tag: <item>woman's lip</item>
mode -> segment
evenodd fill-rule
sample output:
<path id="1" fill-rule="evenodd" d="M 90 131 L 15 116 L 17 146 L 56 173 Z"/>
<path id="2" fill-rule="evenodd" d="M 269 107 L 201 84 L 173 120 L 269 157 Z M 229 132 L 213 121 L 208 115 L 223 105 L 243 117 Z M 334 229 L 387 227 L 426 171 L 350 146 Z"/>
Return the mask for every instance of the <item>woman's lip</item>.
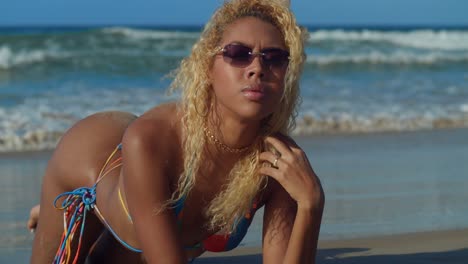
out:
<path id="1" fill-rule="evenodd" d="M 249 85 L 243 88 L 245 89 L 241 90 L 244 92 L 245 91 L 249 91 L 260 92 L 262 93 L 266 90 L 265 89 L 264 85 L 258 84 L 252 84 L 254 85 Z"/>
<path id="2" fill-rule="evenodd" d="M 252 101 L 259 101 L 265 97 L 265 93 L 260 89 L 252 89 L 248 88 L 250 89 L 244 89 L 242 92 L 244 96 L 248 99 Z"/>

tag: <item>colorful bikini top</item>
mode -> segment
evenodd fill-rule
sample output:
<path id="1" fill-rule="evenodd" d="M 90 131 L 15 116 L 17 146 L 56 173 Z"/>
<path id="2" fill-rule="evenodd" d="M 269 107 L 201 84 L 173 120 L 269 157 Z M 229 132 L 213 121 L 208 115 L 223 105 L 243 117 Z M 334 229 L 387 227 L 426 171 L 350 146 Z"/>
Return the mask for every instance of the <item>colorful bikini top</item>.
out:
<path id="1" fill-rule="evenodd" d="M 228 234 L 222 234 L 218 233 L 211 235 L 202 241 L 194 245 L 195 246 L 186 247 L 184 248 L 188 250 L 197 249 L 203 249 L 204 251 L 217 252 L 228 251 L 233 249 L 237 247 L 240 243 L 246 234 L 250 225 L 254 215 L 258 208 L 258 204 L 257 201 L 254 201 L 250 209 L 237 223 L 236 227 L 232 233 Z M 174 206 L 175 214 L 177 218 L 177 223 L 180 229 L 182 225 L 183 210 L 185 203 L 185 198 L 187 197 L 182 197 L 182 199 L 178 200 Z M 120 201 L 130 221 L 133 221 L 126 207 L 119 188 L 118 192 Z M 142 251 L 134 248 L 127 247 L 126 243 L 122 244 L 131 250 L 138 252 Z M 119 242 L 121 240 L 118 238 Z"/>
<path id="2" fill-rule="evenodd" d="M 53 204 L 57 209 L 64 210 L 64 231 L 62 235 L 61 242 L 53 262 L 55 264 L 66 263 L 70 263 L 72 255 L 71 245 L 75 234 L 79 229 L 78 246 L 72 263 L 76 263 L 79 255 L 87 213 L 92 210 L 98 215 L 107 228 L 120 243 L 128 249 L 135 252 L 141 253 L 143 251 L 133 247 L 120 238 L 107 222 L 96 205 L 96 187 L 100 180 L 112 170 L 122 166 L 122 157 L 118 157 L 115 161 L 110 162 L 117 152 L 123 147 L 120 143 L 108 158 L 101 170 L 98 176 L 96 183 L 91 187 L 81 187 L 69 192 L 64 192 L 56 197 Z M 238 246 L 246 234 L 254 215 L 258 208 L 258 202 L 253 200 L 251 208 L 237 223 L 237 225 L 233 232 L 229 234 L 214 234 L 205 239 L 201 242 L 191 247 L 186 247 L 187 250 L 196 249 L 202 249 L 207 251 L 216 252 L 228 251 L 233 249 Z M 178 226 L 181 226 L 181 221 L 183 214 L 183 209 L 185 202 L 185 196 L 175 204 L 174 209 L 178 220 Z M 119 189 L 118 188 L 119 199 L 130 221 L 132 221 L 131 217 L 126 207 Z M 57 203 L 60 198 L 65 198 L 59 206 Z"/>

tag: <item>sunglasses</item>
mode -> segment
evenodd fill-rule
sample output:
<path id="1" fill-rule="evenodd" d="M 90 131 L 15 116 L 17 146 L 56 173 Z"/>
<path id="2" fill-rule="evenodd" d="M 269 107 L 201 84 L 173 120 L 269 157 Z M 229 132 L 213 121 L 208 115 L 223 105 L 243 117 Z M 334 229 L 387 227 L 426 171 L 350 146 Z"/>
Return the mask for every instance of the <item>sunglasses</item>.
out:
<path id="1" fill-rule="evenodd" d="M 274 68 L 282 68 L 286 66 L 289 62 L 289 52 L 279 48 L 270 48 L 264 49 L 259 52 L 253 52 L 252 48 L 245 46 L 241 44 L 237 44 L 231 43 L 222 48 L 220 52 L 226 62 L 235 67 L 245 67 L 251 64 L 255 57 L 259 56 L 263 65 L 267 67 Z"/>

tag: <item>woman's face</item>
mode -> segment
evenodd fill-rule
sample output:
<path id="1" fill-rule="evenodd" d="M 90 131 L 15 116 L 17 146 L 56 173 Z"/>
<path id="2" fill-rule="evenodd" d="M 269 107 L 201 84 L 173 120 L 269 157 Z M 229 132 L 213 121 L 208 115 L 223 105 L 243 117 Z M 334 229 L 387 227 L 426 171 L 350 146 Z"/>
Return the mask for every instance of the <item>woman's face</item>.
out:
<path id="1" fill-rule="evenodd" d="M 259 121 L 270 115 L 278 105 L 282 96 L 284 87 L 284 79 L 288 62 L 286 50 L 282 35 L 276 27 L 269 23 L 254 17 L 246 17 L 237 20 L 226 27 L 219 46 L 225 49 L 224 54 L 221 50 L 215 57 L 211 73 L 212 86 L 215 97 L 215 106 L 218 114 L 223 118 L 231 117 L 243 122 Z M 250 48 L 253 54 L 263 53 L 265 56 L 249 56 Z"/>

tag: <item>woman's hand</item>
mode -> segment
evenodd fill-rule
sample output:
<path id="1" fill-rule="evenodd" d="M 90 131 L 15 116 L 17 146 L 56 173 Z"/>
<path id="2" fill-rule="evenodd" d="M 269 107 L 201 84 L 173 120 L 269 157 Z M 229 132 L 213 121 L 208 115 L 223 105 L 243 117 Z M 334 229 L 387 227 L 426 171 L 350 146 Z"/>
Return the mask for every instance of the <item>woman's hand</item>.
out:
<path id="1" fill-rule="evenodd" d="M 40 210 L 40 205 L 38 204 L 33 207 L 32 207 L 30 211 L 30 215 L 27 224 L 27 228 L 31 231 L 29 232 L 34 233 L 38 223 Z"/>
<path id="2" fill-rule="evenodd" d="M 282 186 L 297 203 L 299 208 L 310 209 L 323 209 L 324 199 L 324 193 L 320 181 L 313 170 L 305 153 L 292 139 L 281 135 L 266 137 L 265 142 L 276 149 L 279 155 L 270 151 L 266 151 L 260 154 L 260 160 L 268 162 L 273 166 L 264 166 L 260 169 L 260 173 L 270 176 L 279 182 Z"/>

